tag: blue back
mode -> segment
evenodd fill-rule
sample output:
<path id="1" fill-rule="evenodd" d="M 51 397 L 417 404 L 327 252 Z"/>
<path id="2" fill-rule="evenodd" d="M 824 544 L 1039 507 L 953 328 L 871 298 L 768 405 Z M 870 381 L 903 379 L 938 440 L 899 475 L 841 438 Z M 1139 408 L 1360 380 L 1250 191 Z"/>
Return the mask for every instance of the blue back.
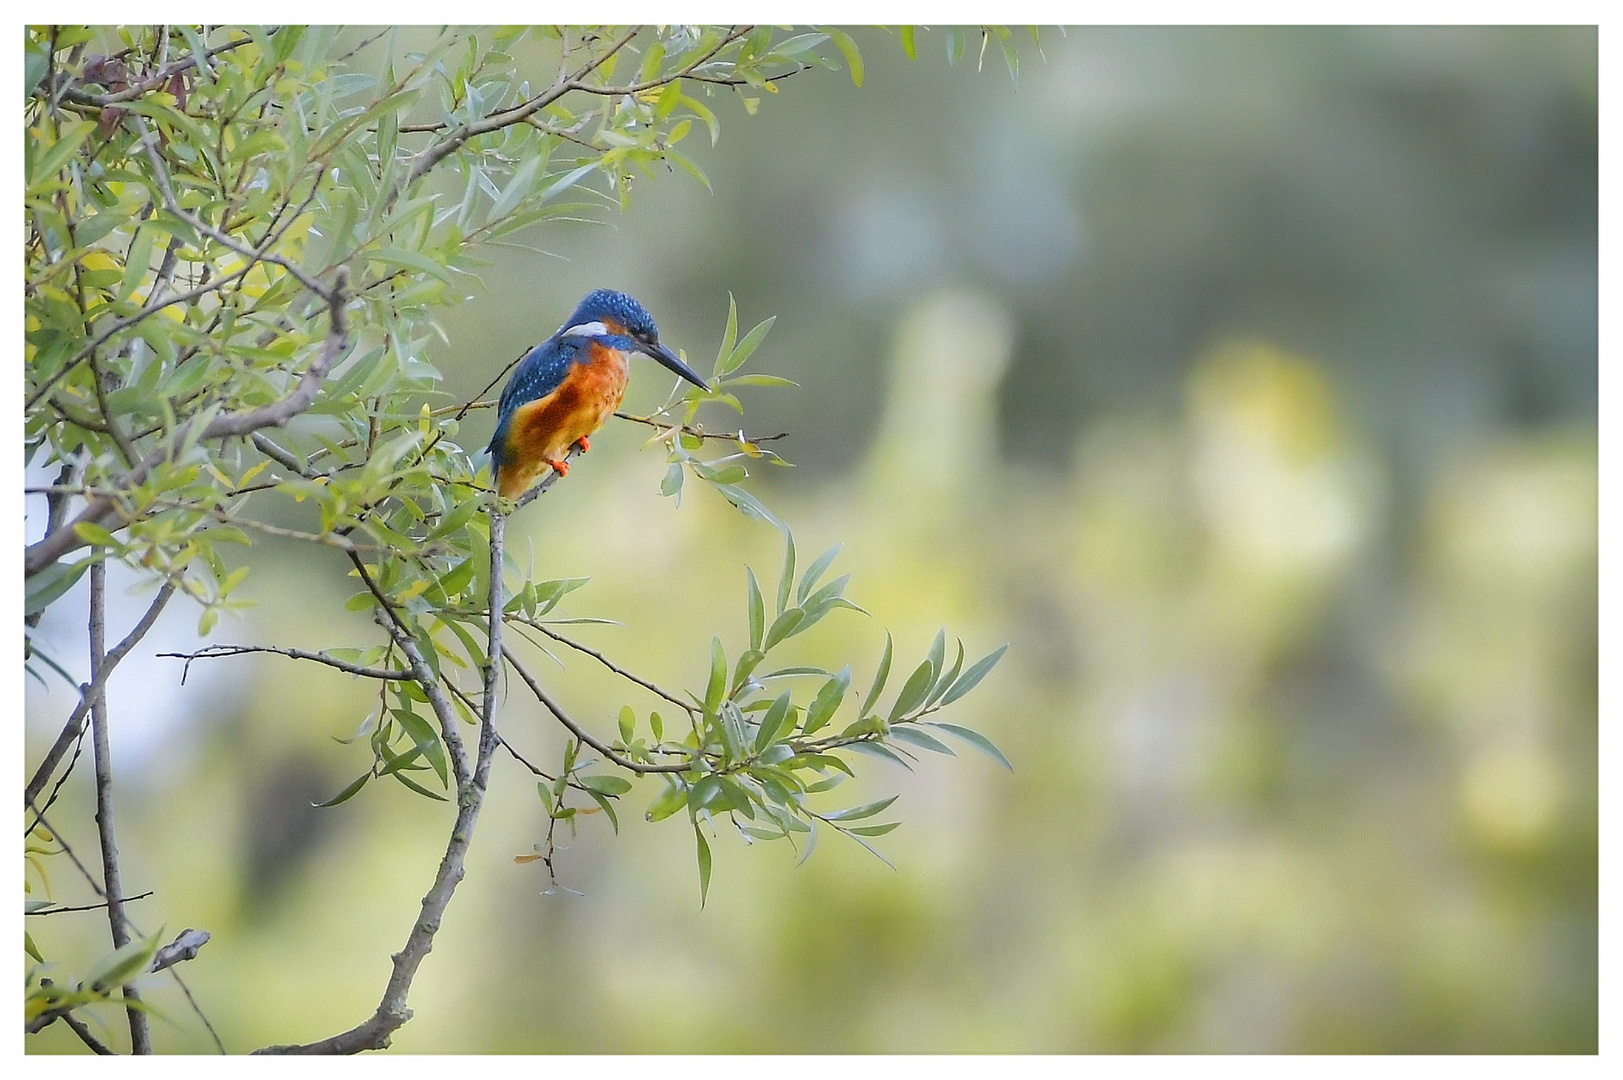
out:
<path id="1" fill-rule="evenodd" d="M 504 448 L 513 415 L 521 405 L 546 397 L 561 385 L 574 364 L 586 358 L 580 354 L 592 338 L 578 336 L 564 337 L 563 332 L 570 327 L 597 322 L 611 322 L 625 328 L 628 334 L 657 339 L 658 331 L 653 319 L 642 305 L 625 293 L 609 289 L 598 289 L 587 295 L 560 329 L 528 353 L 513 372 L 499 399 L 498 422 L 488 449 L 498 470 L 504 459 Z M 628 336 L 604 335 L 596 339 L 611 347 L 626 352 L 635 351 L 638 343 Z"/>
<path id="2" fill-rule="evenodd" d="M 498 422 L 488 449 L 499 469 L 504 457 L 504 446 L 513 415 L 519 406 L 546 396 L 558 388 L 577 359 L 577 354 L 588 342 L 583 338 L 560 338 L 555 335 L 532 349 L 519 364 L 510 378 L 499 399 Z"/>

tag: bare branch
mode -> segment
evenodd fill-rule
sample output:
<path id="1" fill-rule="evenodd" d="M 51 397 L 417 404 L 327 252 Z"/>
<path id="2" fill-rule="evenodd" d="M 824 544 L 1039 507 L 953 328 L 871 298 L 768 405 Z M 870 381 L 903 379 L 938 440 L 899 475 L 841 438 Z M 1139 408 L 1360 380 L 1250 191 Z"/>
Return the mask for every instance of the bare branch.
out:
<path id="1" fill-rule="evenodd" d="M 84 1023 L 69 1013 L 63 1012 L 60 1017 L 93 1053 L 103 1056 L 112 1056 L 115 1052 L 99 1041 Z"/>
<path id="2" fill-rule="evenodd" d="M 107 903 L 104 901 L 100 903 L 71 906 L 52 907 L 25 912 L 29 916 L 51 915 L 63 913 L 97 910 L 107 907 Z M 121 903 L 126 903 L 154 896 L 154 890 L 149 890 L 143 893 L 121 898 Z"/>
<path id="3" fill-rule="evenodd" d="M 650 681 L 616 665 L 602 653 L 552 630 L 542 622 L 517 615 L 508 615 L 509 619 L 530 627 L 569 647 L 594 658 L 614 673 L 640 686 L 693 715 L 702 715 L 702 710 L 666 691 Z"/>
<path id="4" fill-rule="evenodd" d="M 664 764 L 649 764 L 634 761 L 621 755 L 574 720 L 544 691 L 511 650 L 504 646 L 503 655 L 541 703 L 549 710 L 562 725 L 583 742 L 622 768 L 639 774 L 652 773 L 677 773 L 689 771 L 692 767 L 692 761 Z"/>
<path id="5" fill-rule="evenodd" d="M 96 820 L 102 855 L 103 894 L 106 898 L 112 939 L 115 948 L 124 946 L 130 939 L 121 898 L 123 893 L 114 821 L 112 764 L 110 755 L 109 720 L 104 678 L 91 701 L 92 739 L 96 796 Z M 93 680 L 105 665 L 105 562 L 97 561 L 90 568 L 90 663 Z M 126 1001 L 133 1053 L 148 1054 L 152 1052 L 150 1026 L 145 1012 L 139 1007 L 140 995 L 133 987 L 125 986 L 121 992 Z"/>
<path id="6" fill-rule="evenodd" d="M 321 663 L 352 675 L 388 681 L 415 681 L 415 674 L 409 669 L 382 669 L 353 664 L 329 656 L 324 652 L 309 652 L 301 649 L 280 647 L 214 644 L 192 653 L 168 652 L 155 654 L 163 658 L 179 658 L 187 661 L 181 680 L 184 684 L 192 660 L 258 653 L 268 653 Z"/>
<path id="7" fill-rule="evenodd" d="M 667 437 L 678 432 L 704 439 L 726 440 L 741 444 L 755 444 L 787 438 L 790 433 L 785 432 L 764 436 L 748 437 L 741 429 L 733 432 L 708 432 L 701 426 L 692 426 L 684 424 L 674 424 L 659 420 L 651 416 L 642 416 L 616 411 L 613 415 L 617 418 L 653 427 L 665 432 Z"/>

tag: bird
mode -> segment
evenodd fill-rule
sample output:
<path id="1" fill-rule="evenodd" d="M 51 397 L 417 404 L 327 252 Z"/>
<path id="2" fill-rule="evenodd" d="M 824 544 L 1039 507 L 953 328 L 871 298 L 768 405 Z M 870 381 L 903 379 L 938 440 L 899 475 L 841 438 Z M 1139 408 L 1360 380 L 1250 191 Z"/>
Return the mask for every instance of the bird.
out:
<path id="1" fill-rule="evenodd" d="M 643 305 L 624 292 L 600 288 L 586 295 L 560 330 L 529 351 L 514 370 L 499 399 L 497 423 L 489 447 L 498 495 L 513 500 L 523 494 L 548 466 L 562 477 L 569 473 L 566 457 L 572 448 L 589 449 L 589 438 L 618 407 L 626 387 L 630 355 L 638 352 L 648 355 L 688 382 L 708 391 L 707 383 L 660 340 L 656 324 Z"/>

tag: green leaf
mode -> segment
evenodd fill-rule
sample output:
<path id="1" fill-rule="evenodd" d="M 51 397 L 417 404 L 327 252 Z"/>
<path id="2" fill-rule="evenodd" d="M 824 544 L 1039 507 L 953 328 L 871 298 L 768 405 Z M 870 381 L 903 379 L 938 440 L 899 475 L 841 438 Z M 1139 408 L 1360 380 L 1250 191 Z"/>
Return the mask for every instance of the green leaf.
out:
<path id="1" fill-rule="evenodd" d="M 600 774 L 578 777 L 581 785 L 590 791 L 609 796 L 616 796 L 621 795 L 631 790 L 632 783 L 623 777 L 611 774 Z"/>
<path id="2" fill-rule="evenodd" d="M 715 714 L 719 708 L 726 689 L 727 664 L 724 650 L 719 637 L 713 637 L 712 652 L 712 664 L 709 681 L 704 699 L 706 713 Z"/>
<path id="3" fill-rule="evenodd" d="M 886 760 L 901 766 L 909 771 L 913 771 L 912 767 L 908 762 L 893 751 L 879 743 L 870 741 L 859 741 L 846 745 L 841 749 L 847 749 Z"/>
<path id="4" fill-rule="evenodd" d="M 927 654 L 927 659 L 931 667 L 932 675 L 932 685 L 939 676 L 943 668 L 946 636 L 945 627 L 940 628 Z"/>
<path id="5" fill-rule="evenodd" d="M 701 889 L 701 909 L 705 906 L 711 877 L 712 859 L 710 847 L 699 826 L 695 822 L 694 829 L 697 845 L 697 858 Z"/>
<path id="6" fill-rule="evenodd" d="M 844 545 L 836 545 L 822 554 L 806 569 L 801 578 L 797 594 L 797 601 L 803 605 L 812 589 L 837 556 Z"/>
<path id="7" fill-rule="evenodd" d="M 905 742 L 924 749 L 950 756 L 956 756 L 955 752 L 943 742 L 911 725 L 899 725 L 892 728 L 888 737 L 893 740 Z"/>
<path id="8" fill-rule="evenodd" d="M 348 800 L 358 793 L 373 776 L 370 769 L 328 801 L 312 804 L 319 808 L 323 808 L 335 806 Z"/>
<path id="9" fill-rule="evenodd" d="M 772 316 L 755 326 L 731 352 L 727 360 L 717 371 L 717 375 L 725 375 L 742 366 L 756 349 L 774 324 L 776 316 Z"/>
<path id="10" fill-rule="evenodd" d="M 681 491 L 685 475 L 685 471 L 680 463 L 674 462 L 669 465 L 660 485 L 660 495 L 667 497 L 675 496 Z"/>
<path id="11" fill-rule="evenodd" d="M 127 983 L 145 971 L 160 944 L 162 929 L 146 938 L 132 940 L 95 963 L 80 985 L 86 988 L 107 989 Z"/>
<path id="12" fill-rule="evenodd" d="M 783 640 L 792 635 L 805 617 L 806 611 L 795 606 L 784 611 L 774 621 L 765 638 L 764 649 L 769 650 Z"/>
<path id="13" fill-rule="evenodd" d="M 594 790 L 588 789 L 588 793 L 602 810 L 610 821 L 616 836 L 618 833 L 618 818 L 612 803 L 607 797 Z"/>
<path id="14" fill-rule="evenodd" d="M 900 40 L 904 52 L 910 60 L 916 60 L 916 52 L 914 36 L 916 29 L 912 26 L 901 26 L 899 30 Z"/>
<path id="15" fill-rule="evenodd" d="M 627 744 L 631 743 L 634 735 L 636 715 L 631 706 L 627 705 L 620 710 L 618 721 L 622 741 Z"/>
<path id="16" fill-rule="evenodd" d="M 975 663 L 955 681 L 942 699 L 941 705 L 948 705 L 960 698 L 972 689 L 988 674 L 1001 658 L 1009 647 L 1005 644 Z"/>
<path id="17" fill-rule="evenodd" d="M 733 295 L 729 290 L 729 311 L 722 341 L 713 370 L 713 377 L 721 374 L 722 365 L 732 353 L 737 333 L 737 320 L 736 301 Z"/>
<path id="18" fill-rule="evenodd" d="M 532 155 L 520 166 L 489 212 L 488 220 L 494 221 L 503 217 L 518 206 L 523 199 L 532 192 L 536 184 L 538 174 L 547 162 L 543 155 Z"/>
<path id="19" fill-rule="evenodd" d="M 844 31 L 831 27 L 824 28 L 845 58 L 854 86 L 862 87 L 864 76 L 863 61 L 855 41 Z"/>
<path id="20" fill-rule="evenodd" d="M 838 674 L 825 683 L 808 709 L 802 728 L 803 734 L 811 734 L 825 726 L 836 713 L 849 686 L 851 674 L 851 670 L 848 664 Z"/>
<path id="21" fill-rule="evenodd" d="M 844 830 L 848 834 L 854 834 L 862 836 L 878 836 L 886 834 L 899 826 L 901 822 L 884 823 L 854 827 Z"/>
<path id="22" fill-rule="evenodd" d="M 795 549 L 792 535 L 786 532 L 784 537 L 786 542 L 784 563 L 778 586 L 776 612 L 781 615 L 788 606 L 788 602 L 794 578 L 795 564 Z"/>
<path id="23" fill-rule="evenodd" d="M 688 789 L 675 782 L 668 781 L 665 789 L 650 805 L 645 814 L 645 819 L 651 823 L 659 821 L 670 816 L 687 804 Z"/>
<path id="24" fill-rule="evenodd" d="M 961 639 L 957 643 L 957 655 L 954 664 L 951 669 L 938 676 L 934 687 L 924 703 L 926 707 L 933 705 L 956 679 L 961 669 L 965 654 Z"/>
<path id="25" fill-rule="evenodd" d="M 65 123 L 60 126 L 57 139 L 36 162 L 29 178 L 29 185 L 34 186 L 55 176 L 97 127 L 97 120 L 84 120 Z"/>
<path id="26" fill-rule="evenodd" d="M 757 650 L 761 650 L 764 631 L 764 601 L 756 578 L 751 567 L 747 567 L 748 620 L 750 647 Z"/>
<path id="27" fill-rule="evenodd" d="M 937 721 L 929 721 L 929 725 L 940 729 L 956 736 L 986 754 L 1013 773 L 1013 766 L 1004 754 L 988 738 L 969 728 Z"/>
<path id="28" fill-rule="evenodd" d="M 731 484 L 715 483 L 713 487 L 742 512 L 786 532 L 787 528 L 779 518 L 773 514 L 750 493 L 741 488 Z"/>
<path id="29" fill-rule="evenodd" d="M 784 732 L 785 720 L 790 717 L 791 693 L 785 690 L 770 706 L 761 721 L 754 744 L 754 750 L 758 753 L 774 743 Z"/>
<path id="30" fill-rule="evenodd" d="M 882 812 L 898 799 L 900 795 L 894 795 L 883 799 L 842 810 L 822 815 L 825 820 L 834 821 L 844 821 L 857 820 L 875 815 Z"/>
<path id="31" fill-rule="evenodd" d="M 437 734 L 425 719 L 406 709 L 392 709 L 391 713 L 432 767 L 444 786 L 448 786 L 448 770 L 444 751 Z"/>
<path id="32" fill-rule="evenodd" d="M 934 671 L 929 660 L 924 660 L 910 676 L 895 700 L 888 719 L 893 724 L 921 704 L 933 683 Z"/>
<path id="33" fill-rule="evenodd" d="M 25 581 L 25 614 L 32 614 L 43 610 L 68 591 L 94 560 L 84 559 L 74 563 L 58 561 Z"/>
<path id="34" fill-rule="evenodd" d="M 881 693 L 889 673 L 892 659 L 893 644 L 891 634 L 887 631 L 886 644 L 871 687 L 858 712 L 859 718 L 867 715 Z"/>

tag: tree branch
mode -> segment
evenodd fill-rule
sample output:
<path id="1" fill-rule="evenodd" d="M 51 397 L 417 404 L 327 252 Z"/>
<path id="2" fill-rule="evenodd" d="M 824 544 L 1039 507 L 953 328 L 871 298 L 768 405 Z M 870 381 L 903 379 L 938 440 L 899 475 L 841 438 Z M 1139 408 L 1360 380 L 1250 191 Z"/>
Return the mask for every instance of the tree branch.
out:
<path id="1" fill-rule="evenodd" d="M 491 577 L 489 647 L 484 673 L 484 697 L 481 703 L 480 734 L 477 755 L 471 778 L 459 742 L 453 760 L 462 759 L 458 771 L 458 812 L 434 882 L 422 900 L 421 911 L 402 950 L 393 956 L 393 970 L 375 1014 L 350 1030 L 309 1044 L 270 1046 L 256 1052 L 263 1054 L 346 1054 L 387 1048 L 393 1033 L 412 1017 L 406 999 L 421 961 L 429 953 L 452 895 L 465 873 L 465 859 L 483 803 L 495 750 L 501 742 L 496 727 L 496 684 L 500 666 L 502 589 L 503 516 L 495 510 L 490 513 Z M 425 668 L 412 636 L 399 625 L 397 616 L 361 566 L 369 587 L 386 608 L 393 635 L 416 667 Z M 421 680 L 426 691 L 444 701 L 438 685 L 426 678 Z"/>
<path id="2" fill-rule="evenodd" d="M 104 678 L 91 703 L 93 760 L 95 768 L 96 820 L 102 855 L 103 884 L 114 948 L 122 947 L 130 941 L 121 897 L 123 893 L 114 821 L 112 764 L 110 753 L 109 720 Z M 97 560 L 90 568 L 90 663 L 93 681 L 105 664 L 105 562 Z M 140 1005 L 140 995 L 132 986 L 125 986 L 121 992 L 125 1000 L 134 1054 L 152 1054 L 149 1020 Z"/>
<path id="3" fill-rule="evenodd" d="M 544 691 L 511 650 L 504 646 L 503 655 L 541 703 L 550 711 L 561 724 L 580 740 L 622 768 L 639 774 L 654 773 L 677 773 L 689 771 L 692 767 L 692 761 L 666 764 L 650 764 L 637 762 L 623 756 L 575 721 Z"/>
<path id="4" fill-rule="evenodd" d="M 164 658 L 180 658 L 186 660 L 181 681 L 185 682 L 192 660 L 258 653 L 268 653 L 321 663 L 352 675 L 388 681 L 415 681 L 415 674 L 409 669 L 381 669 L 348 663 L 319 652 L 314 653 L 295 648 L 215 644 L 192 653 L 167 652 L 155 655 Z"/>
<path id="5" fill-rule="evenodd" d="M 63 913 L 97 910 L 107 907 L 106 901 L 100 903 L 83 905 L 54 907 L 25 912 L 26 915 L 32 916 L 51 915 Z M 154 890 L 149 890 L 143 893 L 121 898 L 122 904 L 154 896 Z"/>
<path id="6" fill-rule="evenodd" d="M 655 684 L 613 663 L 603 653 L 555 632 L 541 622 L 511 614 L 508 618 L 539 631 L 552 639 L 594 658 L 614 673 L 662 698 L 692 715 L 702 714 L 702 710 L 664 690 Z"/>

